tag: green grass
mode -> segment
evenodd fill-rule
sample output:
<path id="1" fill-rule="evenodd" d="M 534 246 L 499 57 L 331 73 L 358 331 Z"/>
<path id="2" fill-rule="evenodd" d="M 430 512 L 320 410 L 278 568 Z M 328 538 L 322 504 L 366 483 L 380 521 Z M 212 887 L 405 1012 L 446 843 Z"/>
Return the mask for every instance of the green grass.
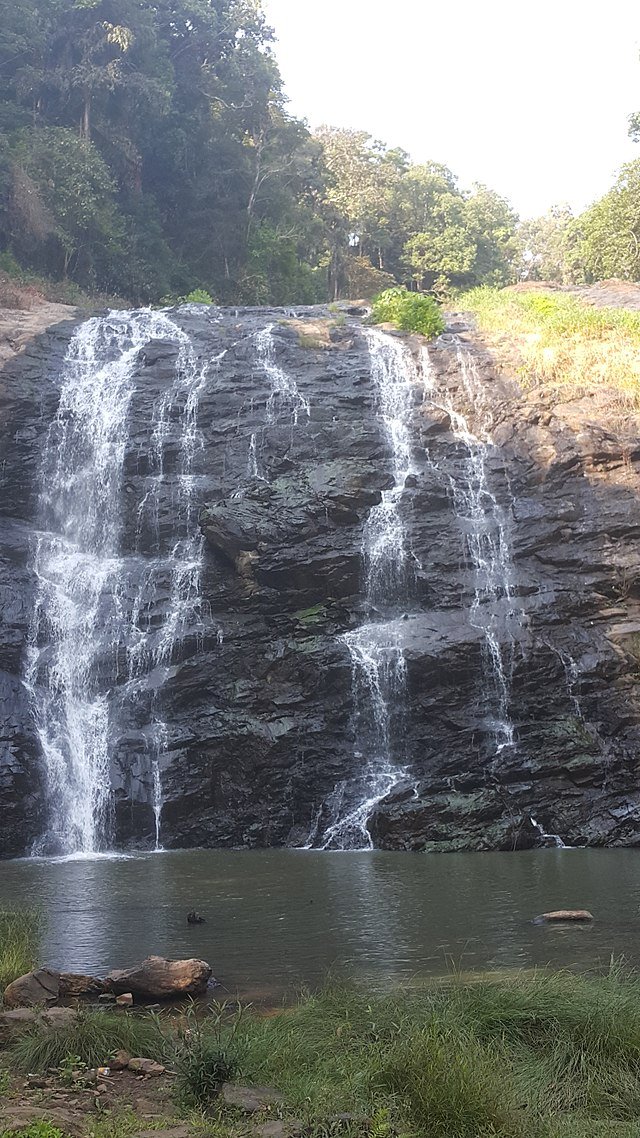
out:
<path id="1" fill-rule="evenodd" d="M 59 1128 L 47 1121 L 43 1120 L 34 1122 L 18 1130 L 0 1130 L 0 1138 L 64 1138 L 63 1133 Z"/>
<path id="2" fill-rule="evenodd" d="M 216 1047 L 232 1054 L 242 1080 L 275 1086 L 285 1094 L 289 1112 L 317 1128 L 337 1114 L 348 1113 L 358 1118 L 383 1120 L 382 1131 L 400 1135 L 426 1135 L 431 1138 L 562 1138 L 581 1135 L 608 1138 L 640 1138 L 640 979 L 613 971 L 601 979 L 546 973 L 516 977 L 506 982 L 449 983 L 417 993 L 368 998 L 350 990 L 329 990 L 269 1019 L 248 1016 L 225 1031 L 218 1022 L 212 1037 Z"/>
<path id="3" fill-rule="evenodd" d="M 121 1048 L 133 1055 L 162 1061 L 172 1049 L 167 1030 L 157 1017 L 149 1015 L 115 1014 L 100 1010 L 80 1010 L 76 1021 L 51 1027 L 36 1025 L 17 1038 L 8 1051 L 8 1061 L 20 1071 L 40 1073 L 62 1066 L 70 1055 L 89 1068 L 108 1064 L 110 1058 Z"/>
<path id="4" fill-rule="evenodd" d="M 220 1108 L 216 1088 L 229 1074 L 243 1082 L 273 1086 L 283 1093 L 286 1104 L 276 1113 L 302 1119 L 309 1138 L 519 1138 L 640 1138 L 640 978 L 615 968 L 601 978 L 548 972 L 517 974 L 508 979 L 464 982 L 458 977 L 417 990 L 370 997 L 352 989 L 330 988 L 268 1018 L 222 1003 L 205 1012 L 195 1007 L 179 1020 L 86 1011 L 76 1025 L 31 1031 L 6 1051 L 6 1061 L 23 1070 L 41 1071 L 60 1066 L 71 1054 L 90 1067 L 106 1062 L 118 1048 L 164 1060 L 179 1075 L 174 1084 L 177 1103 L 185 1110 L 197 1105 L 204 1130 L 221 1138 L 240 1136 L 246 1123 L 233 1110 Z M 126 1138 L 128 1127 L 106 1134 L 95 1138 Z"/>
<path id="5" fill-rule="evenodd" d="M 27 973 L 36 966 L 42 923 L 41 913 L 36 909 L 32 908 L 20 909 L 2 908 L 0 912 L 0 990 L 4 990 L 6 986 L 18 977 Z"/>
<path id="6" fill-rule="evenodd" d="M 474 313 L 480 329 L 489 334 L 490 345 L 502 362 L 515 365 L 525 385 L 548 384 L 560 387 L 567 386 L 581 393 L 604 387 L 618 392 L 621 407 L 640 408 L 640 312 L 614 308 L 597 308 L 586 304 L 575 295 L 541 290 L 521 291 L 481 288 L 462 295 L 458 304 Z"/>

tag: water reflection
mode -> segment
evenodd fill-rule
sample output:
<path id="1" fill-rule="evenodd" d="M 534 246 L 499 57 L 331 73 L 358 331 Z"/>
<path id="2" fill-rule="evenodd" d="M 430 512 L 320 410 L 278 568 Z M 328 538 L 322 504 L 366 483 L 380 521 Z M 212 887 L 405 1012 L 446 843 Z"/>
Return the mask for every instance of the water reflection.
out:
<path id="1" fill-rule="evenodd" d="M 585 851 L 556 849 L 517 854 L 467 854 L 435 856 L 374 852 L 252 851 L 201 851 L 90 859 L 24 860 L 0 864 L 0 904 L 30 898 L 44 907 L 48 920 L 42 959 L 54 966 L 102 974 L 113 967 L 126 966 L 153 952 L 173 957 L 196 956 L 209 960 L 225 991 L 252 999 L 271 999 L 322 983 L 328 974 L 381 987 L 396 983 L 410 984 L 450 971 L 497 970 L 546 965 L 584 969 L 607 964 L 612 955 L 640 965 L 640 859 L 634 850 Z M 544 910 L 568 907 L 590 908 L 597 918 L 593 925 L 533 925 L 531 919 Z M 186 926 L 186 914 L 193 907 L 206 916 L 206 925 Z"/>

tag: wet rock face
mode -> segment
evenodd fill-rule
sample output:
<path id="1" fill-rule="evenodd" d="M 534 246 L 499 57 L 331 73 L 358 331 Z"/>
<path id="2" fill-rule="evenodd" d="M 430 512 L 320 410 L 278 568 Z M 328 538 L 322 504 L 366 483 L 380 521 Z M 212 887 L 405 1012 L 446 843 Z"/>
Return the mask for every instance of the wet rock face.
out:
<path id="1" fill-rule="evenodd" d="M 395 850 L 527 849 L 561 839 L 568 844 L 636 844 L 640 839 L 640 776 L 637 769 L 640 713 L 640 525 L 637 508 L 640 440 L 618 438 L 581 404 L 545 404 L 497 378 L 487 358 L 467 336 L 482 396 L 465 386 L 458 349 L 447 337 L 429 349 L 434 375 L 416 384 L 413 426 L 416 459 L 400 505 L 415 567 L 411 603 L 403 628 L 408 699 L 395 750 L 408 778 L 377 806 L 370 825 L 374 844 Z M 388 445 L 375 403 L 367 345 L 355 319 L 344 325 L 326 313 L 299 311 L 296 324 L 281 311 L 189 309 L 172 314 L 209 368 L 197 411 L 203 443 L 194 450 L 193 470 L 205 547 L 199 604 L 162 667 L 147 669 L 135 704 L 121 707 L 111 748 L 114 844 L 145 847 L 154 843 L 153 787 L 147 757 L 151 715 L 160 712 L 168 733 L 160 762 L 163 799 L 161 839 L 164 847 L 304 845 L 324 802 L 357 768 L 350 658 L 340 635 L 376 615 L 365 611 L 361 550 L 366 517 L 393 481 Z M 0 550 L 0 853 L 13 856 L 27 851 L 46 825 L 42 761 L 30 695 L 22 683 L 35 585 L 29 559 L 37 513 L 38 468 L 46 432 L 57 407 L 58 375 L 71 329 L 60 325 L 5 367 L 0 388 L 2 479 Z M 455 490 L 468 476 L 468 451 L 456 428 L 449 402 L 482 438 L 489 430 L 494 443 L 484 454 L 487 483 L 505 519 L 511 558 L 508 590 L 494 597 L 501 621 L 514 743 L 496 744 L 496 692 L 487 658 L 486 611 L 474 612 L 478 588 Z M 172 543 L 180 442 L 176 421 L 167 425 L 165 473 L 154 526 L 140 516 L 150 466 L 152 413 L 175 376 L 177 345 L 160 340 L 147 345 L 137 360 L 123 483 L 123 547 L 149 554 Z M 171 580 L 160 581 L 139 619 L 160 630 L 171 602 Z M 272 323 L 271 358 L 256 339 Z M 295 394 L 265 364 L 265 359 L 295 381 Z M 117 690 L 124 668 L 104 656 Z M 314 336 L 301 337 L 299 323 L 314 321 Z M 326 335 L 316 337 L 318 319 L 325 321 Z"/>
<path id="2" fill-rule="evenodd" d="M 430 434 L 427 445 L 433 463 L 414 493 L 426 504 L 417 508 L 416 541 L 434 609 L 416 618 L 428 629 L 409 651 L 410 733 L 408 744 L 418 785 L 398 789 L 378 808 L 371 824 L 375 843 L 386 848 L 418 850 L 519 849 L 562 842 L 568 845 L 636 845 L 640 839 L 639 711 L 640 527 L 637 516 L 640 439 L 630 434 L 623 438 L 599 424 L 587 400 L 556 403 L 535 391 L 525 396 L 496 377 L 491 361 L 470 337 L 465 337 L 482 388 L 472 404 L 451 345 L 444 341 L 430 349 L 439 396 L 445 390 L 479 433 L 488 427 L 495 445 L 487 454 L 488 482 L 503 511 L 511 555 L 511 629 L 514 645 L 501 648 L 509 666 L 509 714 L 514 727 L 514 744 L 496 748 L 490 727 L 492 707 L 482 640 L 469 640 L 475 581 L 446 509 L 438 516 L 426 502 L 437 484 L 446 489 L 461 457 L 459 443 L 446 433 Z"/>

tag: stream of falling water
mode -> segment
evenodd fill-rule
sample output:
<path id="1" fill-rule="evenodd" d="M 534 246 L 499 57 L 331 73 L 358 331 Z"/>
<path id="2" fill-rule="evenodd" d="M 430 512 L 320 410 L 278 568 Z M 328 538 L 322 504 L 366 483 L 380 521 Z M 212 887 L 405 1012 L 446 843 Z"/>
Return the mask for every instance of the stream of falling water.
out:
<path id="1" fill-rule="evenodd" d="M 92 853 L 108 845 L 112 823 L 110 769 L 122 708 L 148 684 L 154 692 L 163 684 L 177 640 L 197 621 L 202 548 L 195 512 L 193 461 L 201 442 L 197 424 L 198 401 L 207 379 L 207 368 L 199 365 L 188 336 L 165 312 L 116 312 L 84 322 L 74 334 L 65 359 L 58 412 L 49 429 L 43 459 L 39 507 L 40 530 L 32 563 L 38 586 L 30 632 L 25 682 L 32 693 L 36 725 L 44 758 L 48 788 L 49 830 L 37 852 Z M 174 382 L 155 410 L 150 450 L 152 471 L 138 515 L 139 530 L 146 516 L 156 537 L 156 555 L 149 560 L 138 551 L 123 553 L 123 473 L 129 433 L 130 405 L 135 392 L 135 371 L 141 349 L 157 338 L 177 345 Z M 160 760 L 167 743 L 167 729 L 155 706 L 154 693 L 146 748 L 158 848 L 162 802 Z M 165 549 L 160 536 L 160 506 L 165 478 L 164 452 L 173 429 L 179 435 L 177 468 L 171 508 L 176 521 Z M 153 627 L 146 613 L 162 584 L 170 596 L 160 627 Z M 126 659 L 126 674 L 122 677 L 119 660 Z"/>
<path id="2" fill-rule="evenodd" d="M 309 420 L 311 410 L 309 400 L 300 392 L 296 379 L 291 373 L 284 370 L 276 361 L 276 344 L 273 332 L 275 323 L 271 322 L 254 335 L 254 339 L 258 366 L 262 369 L 269 383 L 270 390 L 265 409 L 265 422 L 261 433 L 263 437 L 265 428 L 279 424 L 285 424 L 290 427 L 291 438 L 302 414 Z M 258 434 L 255 430 L 250 436 L 247 463 L 247 474 L 249 478 L 260 478 L 264 477 L 260 453 L 261 448 Z"/>
<path id="3" fill-rule="evenodd" d="M 510 712 L 510 698 L 515 644 L 514 629 L 520 618 L 513 595 L 513 566 L 508 518 L 490 485 L 487 466 L 492 446 L 489 434 L 484 440 L 472 432 L 465 416 L 455 408 L 448 389 L 436 387 L 435 374 L 427 349 L 422 349 L 422 372 L 427 400 L 449 414 L 453 433 L 465 447 L 466 457 L 460 475 L 453 474 L 450 479 L 454 507 L 463 531 L 467 558 L 473 572 L 474 594 L 470 609 L 470 623 L 483 633 L 484 682 L 491 695 L 491 702 L 495 710 L 489 726 L 493 733 L 497 752 L 515 743 L 515 731 Z M 456 349 L 458 366 L 468 404 L 481 416 L 484 400 L 484 393 L 473 356 L 459 343 Z"/>
<path id="4" fill-rule="evenodd" d="M 366 607 L 375 618 L 341 637 L 351 657 L 355 734 L 358 751 L 353 756 L 362 767 L 356 777 L 339 785 L 322 809 L 308 843 L 323 849 L 360 849 L 373 847 L 368 822 L 377 804 L 406 777 L 399 726 L 403 717 L 406 683 L 403 628 L 412 585 L 405 529 L 400 508 L 407 478 L 413 472 L 410 419 L 417 374 L 411 352 L 403 342 L 376 329 L 363 328 L 371 359 L 371 374 L 377 396 L 378 408 L 391 454 L 393 485 L 383 491 L 380 503 L 371 510 L 363 534 L 363 552 Z"/>

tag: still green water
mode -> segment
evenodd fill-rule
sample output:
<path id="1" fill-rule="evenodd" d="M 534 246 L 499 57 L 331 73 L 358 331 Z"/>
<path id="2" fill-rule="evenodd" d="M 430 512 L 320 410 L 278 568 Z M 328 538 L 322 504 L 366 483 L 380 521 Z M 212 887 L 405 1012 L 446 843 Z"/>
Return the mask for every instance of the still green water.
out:
<path id="1" fill-rule="evenodd" d="M 414 984 L 449 971 L 500 970 L 546 965 L 583 969 L 607 965 L 612 955 L 640 968 L 640 851 L 631 850 L 551 850 L 512 854 L 453 854 L 436 856 L 378 852 L 328 853 L 305 851 L 189 851 L 86 860 L 25 860 L 0 863 L 0 903 L 40 903 L 47 917 L 41 960 L 55 967 L 101 975 L 111 968 L 128 966 L 152 953 L 173 957 L 195 956 L 208 960 L 221 986 L 216 994 L 268 1001 L 289 997 L 304 986 L 319 986 L 329 974 L 380 989 L 398 983 Z M 592 925 L 534 925 L 531 919 L 547 909 L 590 908 L 596 919 Z M 204 926 L 187 927 L 186 914 L 194 907 L 208 920 Z"/>

